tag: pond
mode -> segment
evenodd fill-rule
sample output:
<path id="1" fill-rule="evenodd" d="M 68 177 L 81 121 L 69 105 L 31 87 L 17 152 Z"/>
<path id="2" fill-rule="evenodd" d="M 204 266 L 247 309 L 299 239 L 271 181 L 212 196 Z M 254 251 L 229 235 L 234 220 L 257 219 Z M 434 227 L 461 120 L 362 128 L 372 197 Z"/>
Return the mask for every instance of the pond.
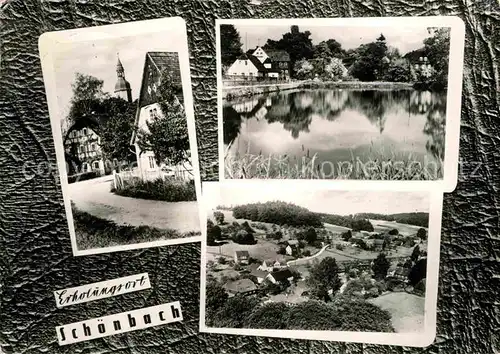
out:
<path id="1" fill-rule="evenodd" d="M 268 159 L 270 167 L 282 164 L 284 159 L 290 162 L 306 164 L 309 160 L 321 174 L 320 178 L 332 178 L 350 162 L 351 167 L 368 163 L 384 164 L 400 162 L 402 167 L 412 163 L 412 167 L 434 165 L 434 175 L 426 178 L 419 173 L 415 179 L 442 179 L 442 164 L 444 157 L 446 94 L 409 89 L 397 90 L 365 90 L 323 89 L 287 91 L 262 95 L 237 101 L 225 102 L 223 108 L 223 130 L 226 159 L 250 161 L 253 155 Z M 406 174 L 395 179 L 412 179 L 412 175 Z"/>

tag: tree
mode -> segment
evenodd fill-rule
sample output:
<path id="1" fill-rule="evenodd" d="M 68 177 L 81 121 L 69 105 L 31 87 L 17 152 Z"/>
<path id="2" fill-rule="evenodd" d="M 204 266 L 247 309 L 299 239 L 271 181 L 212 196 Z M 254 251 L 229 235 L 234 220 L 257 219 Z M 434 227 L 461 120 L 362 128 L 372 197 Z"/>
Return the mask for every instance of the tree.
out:
<path id="1" fill-rule="evenodd" d="M 130 144 L 130 139 L 134 131 L 134 127 L 136 108 L 137 102 L 130 103 L 120 98 L 111 97 L 105 99 L 101 102 L 102 108 L 108 119 L 101 119 L 100 135 L 101 141 L 100 147 L 107 158 L 130 162 L 135 161 L 135 153 Z"/>
<path id="2" fill-rule="evenodd" d="M 210 317 L 206 317 L 212 327 L 242 328 L 253 310 L 258 306 L 259 300 L 253 296 L 235 296 L 226 300 L 223 306 Z"/>
<path id="3" fill-rule="evenodd" d="M 219 211 L 215 211 L 213 214 L 216 221 L 219 225 L 223 224 L 224 222 L 225 217 L 224 213 L 223 213 Z"/>
<path id="4" fill-rule="evenodd" d="M 416 245 L 414 248 L 410 257 L 412 261 L 412 262 L 416 263 L 420 256 L 420 249 L 419 245 Z"/>
<path id="5" fill-rule="evenodd" d="M 221 58 L 222 64 L 226 66 L 233 64 L 238 57 L 243 54 L 241 40 L 240 35 L 234 26 L 230 24 L 222 24 L 220 27 Z"/>
<path id="6" fill-rule="evenodd" d="M 345 231 L 347 232 L 342 233 L 342 235 L 341 236 L 344 241 L 349 241 L 352 237 L 352 231 L 350 230 Z"/>
<path id="7" fill-rule="evenodd" d="M 240 230 L 236 232 L 237 233 L 233 235 L 232 239 L 235 243 L 242 244 L 247 244 L 252 245 L 250 244 L 255 244 L 256 242 L 252 233 L 250 233 L 243 229 L 240 229 Z"/>
<path id="8" fill-rule="evenodd" d="M 315 229 L 311 227 L 306 231 L 305 236 L 305 241 L 309 244 L 313 244 L 317 239 L 317 233 Z"/>
<path id="9" fill-rule="evenodd" d="M 277 329 L 286 329 L 288 313 L 288 306 L 286 303 L 278 302 L 272 302 L 263 304 L 254 309 L 246 321 L 245 328 L 254 328 Z"/>
<path id="10" fill-rule="evenodd" d="M 214 280 L 212 280 L 207 282 L 206 289 L 206 308 L 208 313 L 212 313 L 216 311 L 223 306 L 228 298 L 228 296 L 224 288 L 220 284 L 220 283 Z"/>
<path id="11" fill-rule="evenodd" d="M 399 230 L 394 228 L 395 229 L 391 229 L 388 233 L 390 235 L 399 235 Z"/>
<path id="12" fill-rule="evenodd" d="M 420 228 L 417 232 L 417 237 L 423 240 L 427 239 L 427 233 L 425 229 L 424 228 Z"/>
<path id="13" fill-rule="evenodd" d="M 375 279 L 379 280 L 383 280 L 387 275 L 387 273 L 390 267 L 390 263 L 388 259 L 386 257 L 384 253 L 380 253 L 377 257 L 373 262 L 372 269 L 373 270 Z"/>
<path id="14" fill-rule="evenodd" d="M 337 330 L 341 324 L 337 311 L 335 311 L 334 307 L 317 300 L 310 300 L 305 302 L 291 306 L 288 312 L 287 329 L 300 330 Z"/>
<path id="15" fill-rule="evenodd" d="M 427 260 L 426 258 L 422 258 L 416 262 L 410 271 L 408 275 L 408 278 L 410 285 L 414 286 L 418 284 L 422 279 L 426 278 L 426 274 Z"/>
<path id="16" fill-rule="evenodd" d="M 336 58 L 331 58 L 327 64 L 325 66 L 324 70 L 325 74 L 324 75 L 327 79 L 336 81 L 341 79 L 347 76 L 347 70 L 340 59 Z"/>
<path id="17" fill-rule="evenodd" d="M 313 75 L 314 68 L 313 64 L 309 61 L 303 58 L 295 63 L 294 67 L 295 77 L 302 80 L 309 79 L 313 79 L 314 77 L 314 73 Z"/>
<path id="18" fill-rule="evenodd" d="M 307 282 L 310 287 L 317 297 L 325 297 L 325 293 L 327 293 L 330 289 L 334 294 L 341 288 L 342 282 L 339 276 L 339 269 L 337 264 L 335 258 L 330 257 L 326 257 L 319 262 L 315 265 L 311 267 L 309 276 Z"/>
<path id="19" fill-rule="evenodd" d="M 287 51 L 289 53 L 292 69 L 295 70 L 295 63 L 301 59 L 310 59 L 313 57 L 314 49 L 312 42 L 310 31 L 300 32 L 299 27 L 295 25 L 291 25 L 290 32 L 284 34 L 280 40 L 276 41 L 269 39 L 263 49 L 279 49 Z"/>
<path id="20" fill-rule="evenodd" d="M 329 59 L 332 57 L 332 53 L 327 43 L 328 42 L 323 41 L 318 44 L 319 45 L 314 46 L 314 50 L 313 57 L 315 59 Z"/>
<path id="21" fill-rule="evenodd" d="M 341 46 L 341 44 L 334 39 L 330 39 L 326 41 L 326 43 L 333 57 L 341 59 L 345 57 L 346 53 L 346 52 Z"/>
<path id="22" fill-rule="evenodd" d="M 182 87 L 175 83 L 170 73 L 164 70 L 159 88 L 159 104 L 161 109 L 161 113 L 155 116 L 150 120 L 146 122 L 147 129 L 139 129 L 137 143 L 142 151 L 153 151 L 157 164 L 166 163 L 174 165 L 190 163 L 190 149 L 187 123 L 187 119 L 184 108 L 178 99 L 179 91 L 182 92 Z"/>
<path id="23" fill-rule="evenodd" d="M 378 37 L 376 42 L 360 45 L 351 55 L 355 58 L 350 70 L 352 75 L 362 81 L 375 81 L 382 78 L 384 75 L 388 65 L 387 58 L 387 46 L 385 42 L 385 37 L 382 35 Z"/>
<path id="24" fill-rule="evenodd" d="M 450 28 L 442 27 L 437 28 L 427 28 L 430 36 L 424 40 L 424 50 L 430 63 L 436 72 L 434 79 L 437 84 L 441 85 L 443 89 L 447 86 L 450 42 Z"/>
<path id="25" fill-rule="evenodd" d="M 221 229 L 218 225 L 214 225 L 212 221 L 208 219 L 207 224 L 207 245 L 209 246 L 213 246 L 218 245 L 216 241 L 221 239 L 222 234 L 222 230 Z"/>

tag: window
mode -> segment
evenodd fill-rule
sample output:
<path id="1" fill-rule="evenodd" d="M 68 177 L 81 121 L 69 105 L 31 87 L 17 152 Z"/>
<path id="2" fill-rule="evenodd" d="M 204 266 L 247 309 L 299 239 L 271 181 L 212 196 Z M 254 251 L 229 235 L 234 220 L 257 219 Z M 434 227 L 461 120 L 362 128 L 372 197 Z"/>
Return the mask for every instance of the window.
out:
<path id="1" fill-rule="evenodd" d="M 153 115 L 154 117 L 158 117 L 157 109 L 155 107 L 153 110 Z"/>
<path id="2" fill-rule="evenodd" d="M 83 130 L 83 136 L 86 136 L 87 134 L 87 130 L 85 127 Z"/>
<path id="3" fill-rule="evenodd" d="M 248 65 L 248 61 L 245 60 L 245 65 Z"/>
<path id="4" fill-rule="evenodd" d="M 151 108 L 149 111 L 150 118 L 153 118 L 153 111 Z"/>
<path id="5" fill-rule="evenodd" d="M 79 144 L 77 147 L 77 152 L 80 153 L 81 153 L 81 147 Z"/>
<path id="6" fill-rule="evenodd" d="M 94 161 L 93 164 L 93 168 L 95 169 L 99 169 L 99 161 Z"/>
<path id="7" fill-rule="evenodd" d="M 96 147 L 95 143 L 92 143 L 91 146 L 91 151 L 96 151 Z"/>
<path id="8" fill-rule="evenodd" d="M 155 163 L 154 158 L 153 156 L 149 156 L 149 167 L 152 169 L 156 168 L 155 167 Z"/>

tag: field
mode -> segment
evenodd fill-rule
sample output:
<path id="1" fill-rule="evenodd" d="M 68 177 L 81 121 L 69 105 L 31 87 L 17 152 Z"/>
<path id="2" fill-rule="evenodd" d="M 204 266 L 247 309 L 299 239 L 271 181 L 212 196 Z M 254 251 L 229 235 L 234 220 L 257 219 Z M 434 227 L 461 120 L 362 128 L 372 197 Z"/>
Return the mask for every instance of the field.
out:
<path id="1" fill-rule="evenodd" d="M 267 241 L 259 240 L 257 244 L 253 245 L 243 245 L 235 243 L 231 241 L 227 243 L 220 246 L 207 246 L 207 253 L 215 255 L 223 255 L 227 257 L 234 258 L 235 251 L 240 251 L 244 250 L 249 251 L 250 256 L 258 259 L 262 259 L 277 258 L 277 254 L 279 247 L 275 244 L 271 242 Z"/>
<path id="2" fill-rule="evenodd" d="M 395 228 L 398 229 L 399 233 L 404 236 L 410 236 L 416 234 L 421 227 L 417 226 L 382 220 L 370 220 L 376 232 L 383 232 L 388 231 Z"/>
<path id="3" fill-rule="evenodd" d="M 340 226 L 327 223 L 323 223 L 324 227 L 328 230 L 334 233 L 343 233 L 349 230 L 352 230 L 349 228 Z"/>
<path id="4" fill-rule="evenodd" d="M 424 318 L 425 298 L 403 292 L 391 293 L 369 300 L 373 304 L 378 306 L 383 309 L 389 311 L 392 317 L 392 324 L 397 333 L 419 332 L 424 330 Z"/>

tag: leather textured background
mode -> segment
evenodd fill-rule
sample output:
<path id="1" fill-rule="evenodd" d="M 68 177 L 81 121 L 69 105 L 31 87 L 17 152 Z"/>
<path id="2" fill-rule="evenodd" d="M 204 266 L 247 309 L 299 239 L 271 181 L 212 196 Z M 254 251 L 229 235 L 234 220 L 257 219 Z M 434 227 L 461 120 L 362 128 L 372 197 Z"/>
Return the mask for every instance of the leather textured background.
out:
<path id="1" fill-rule="evenodd" d="M 246 1 L 202 0 L 195 1 L 165 0 L 12 0 L 2 6 L 0 38 L 0 344 L 4 353 L 197 353 L 350 353 L 500 353 L 499 281 L 500 277 L 499 223 L 500 203 L 500 72 L 500 12 L 496 0 L 469 1 L 465 0 L 426 1 L 422 0 L 272 0 L 253 5 Z M 170 16 L 181 16 L 187 21 L 197 130 L 201 162 L 204 180 L 216 179 L 217 151 L 215 38 L 214 22 L 216 18 L 352 17 L 362 16 L 422 16 L 426 15 L 459 15 L 466 24 L 466 41 L 462 111 L 460 156 L 463 164 L 457 189 L 444 198 L 437 337 L 433 345 L 425 349 L 237 336 L 198 334 L 200 243 L 100 255 L 72 257 L 49 121 L 37 44 L 38 38 L 43 32 Z M 60 347 L 56 341 L 54 326 L 176 300 L 181 300 L 185 320 L 181 323 Z M 57 289 L 133 274 L 148 271 L 153 289 L 57 310 L 52 292 Z"/>

